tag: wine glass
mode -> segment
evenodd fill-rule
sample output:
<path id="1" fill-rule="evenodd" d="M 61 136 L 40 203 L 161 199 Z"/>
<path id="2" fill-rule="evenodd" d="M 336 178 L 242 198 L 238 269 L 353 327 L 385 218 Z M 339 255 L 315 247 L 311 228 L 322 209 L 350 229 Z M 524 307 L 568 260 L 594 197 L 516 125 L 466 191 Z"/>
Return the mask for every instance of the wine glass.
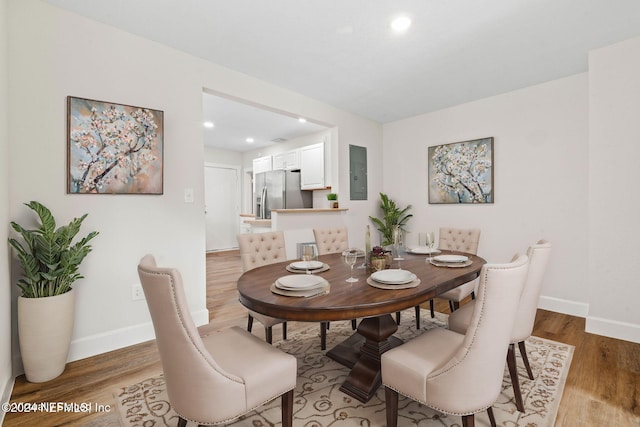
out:
<path id="1" fill-rule="evenodd" d="M 302 260 L 306 262 L 306 274 L 311 274 L 310 267 L 310 261 L 314 259 L 315 255 L 315 248 L 311 245 L 306 245 L 302 247 Z"/>
<path id="2" fill-rule="evenodd" d="M 433 249 L 435 245 L 435 237 L 433 232 L 427 232 L 425 236 L 425 242 L 429 249 L 429 253 L 428 260 L 431 260 L 433 255 Z"/>
<path id="3" fill-rule="evenodd" d="M 393 230 L 393 246 L 395 250 L 396 256 L 392 259 L 398 261 L 398 269 L 401 269 L 401 261 L 405 259 L 400 255 L 400 250 L 403 244 L 403 232 L 400 226 L 395 226 Z"/>
<path id="4" fill-rule="evenodd" d="M 346 264 L 349 265 L 350 269 L 350 278 L 345 280 L 348 282 L 357 282 L 358 280 L 359 279 L 353 277 L 353 268 L 357 260 L 357 256 L 358 252 L 357 249 L 348 249 L 344 254 L 344 259 Z"/>

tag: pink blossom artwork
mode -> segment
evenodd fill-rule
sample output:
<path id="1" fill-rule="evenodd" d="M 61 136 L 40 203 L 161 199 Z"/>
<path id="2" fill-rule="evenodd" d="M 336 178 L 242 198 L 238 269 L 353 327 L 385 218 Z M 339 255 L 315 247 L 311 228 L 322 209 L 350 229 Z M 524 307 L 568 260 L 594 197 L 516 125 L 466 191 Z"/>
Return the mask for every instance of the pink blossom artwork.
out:
<path id="1" fill-rule="evenodd" d="M 68 155 L 68 193 L 97 194 L 163 194 L 163 111 L 74 97 L 67 97 Z"/>
<path id="2" fill-rule="evenodd" d="M 464 204 L 468 203 L 481 204 L 494 203 L 493 172 L 493 137 L 428 147 L 428 178 L 429 204 Z"/>

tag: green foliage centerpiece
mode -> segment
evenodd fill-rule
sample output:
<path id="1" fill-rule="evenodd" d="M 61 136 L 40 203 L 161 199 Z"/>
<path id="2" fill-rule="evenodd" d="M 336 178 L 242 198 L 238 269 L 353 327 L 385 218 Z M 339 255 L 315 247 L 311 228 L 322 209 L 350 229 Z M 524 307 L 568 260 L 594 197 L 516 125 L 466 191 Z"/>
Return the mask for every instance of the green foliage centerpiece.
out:
<path id="1" fill-rule="evenodd" d="M 403 232 L 405 231 L 404 226 L 413 215 L 407 212 L 411 209 L 411 204 L 401 210 L 397 205 L 397 204 L 384 193 L 380 193 L 380 197 L 381 201 L 380 206 L 382 210 L 383 214 L 382 218 L 378 218 L 369 216 L 369 219 L 375 223 L 382 236 L 382 240 L 381 245 L 384 247 L 390 246 L 394 243 L 393 232 L 395 227 L 398 226 Z"/>

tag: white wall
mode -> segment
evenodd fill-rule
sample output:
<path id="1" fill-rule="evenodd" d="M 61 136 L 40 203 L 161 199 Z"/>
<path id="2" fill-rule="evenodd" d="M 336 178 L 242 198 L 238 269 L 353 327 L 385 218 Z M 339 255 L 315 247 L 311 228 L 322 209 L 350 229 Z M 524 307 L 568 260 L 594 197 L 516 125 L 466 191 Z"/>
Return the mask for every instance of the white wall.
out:
<path id="1" fill-rule="evenodd" d="M 408 237 L 417 241 L 417 231 L 437 231 L 439 227 L 481 228 L 479 254 L 491 262 L 508 261 L 515 251 L 524 252 L 529 245 L 541 238 L 550 240 L 555 248 L 543 288 L 541 305 L 572 314 L 586 316 L 589 299 L 587 286 L 588 228 L 588 81 L 585 73 L 424 115 L 384 125 L 384 191 L 402 205 L 412 204 L 414 217 L 408 224 L 413 233 Z M 494 136 L 494 203 L 485 205 L 429 205 L 427 196 L 427 147 L 436 145 Z"/>
<path id="2" fill-rule="evenodd" d="M 9 216 L 8 212 L 9 188 L 9 171 L 8 104 L 8 59 L 7 48 L 8 42 L 7 19 L 7 4 L 5 0 L 0 0 L 0 225 L 0 284 L 0 402 L 5 402 L 9 400 L 13 379 L 12 375 L 11 332 L 11 287 L 9 271 L 9 258 L 7 241 Z M 1 425 L 5 414 L 3 410 L 0 414 L 0 423 Z"/>
<path id="3" fill-rule="evenodd" d="M 149 339 L 153 336 L 147 308 L 143 301 L 131 301 L 131 284 L 138 282 L 136 267 L 138 260 L 148 251 L 156 254 L 160 264 L 178 267 L 184 275 L 188 303 L 198 323 L 207 321 L 205 298 L 205 252 L 203 206 L 203 166 L 202 91 L 207 88 L 258 103 L 338 125 L 345 144 L 363 141 L 380 152 L 382 130 L 379 125 L 294 93 L 65 11 L 36 0 L 9 1 L 9 61 L 11 126 L 8 133 L 11 144 L 10 161 L 12 165 L 9 218 L 23 223 L 32 217 L 22 202 L 37 199 L 50 207 L 61 223 L 87 211 L 84 231 L 97 230 L 101 233 L 95 240 L 94 249 L 80 270 L 87 277 L 77 285 L 76 319 L 70 358 L 77 359 Z M 66 167 L 66 123 L 65 98 L 69 95 L 164 110 L 165 153 L 164 192 L 162 196 L 125 196 L 65 195 Z M 350 212 L 360 217 L 368 215 L 375 204 L 358 201 Z M 184 204 L 182 194 L 185 188 L 195 189 L 195 204 Z M 340 167 L 339 178 L 349 180 L 347 165 Z M 379 156 L 372 155 L 369 164 L 379 169 Z M 382 187 L 378 178 L 369 187 L 375 191 Z M 346 145 L 340 149 L 342 156 L 349 151 Z M 14 279 L 20 273 L 13 270 Z"/>
<path id="4" fill-rule="evenodd" d="M 632 341 L 640 342 L 640 310 L 637 303 L 640 299 L 640 280 L 635 269 L 640 258 L 640 246 L 639 207 L 637 186 L 640 181 L 640 169 L 637 162 L 640 157 L 640 37 L 591 52 L 589 59 L 589 71 L 590 177 L 589 270 L 588 281 L 591 301 L 587 323 L 587 331 Z"/>

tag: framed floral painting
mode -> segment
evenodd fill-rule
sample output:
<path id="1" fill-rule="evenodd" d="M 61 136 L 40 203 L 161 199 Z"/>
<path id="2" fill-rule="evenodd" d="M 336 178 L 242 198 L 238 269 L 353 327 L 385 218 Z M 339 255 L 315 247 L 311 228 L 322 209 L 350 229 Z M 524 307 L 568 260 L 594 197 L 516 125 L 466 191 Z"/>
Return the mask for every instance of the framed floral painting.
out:
<path id="1" fill-rule="evenodd" d="M 163 111 L 68 96 L 67 101 L 67 123 L 68 173 L 67 192 L 77 194 L 163 194 Z"/>
<path id="2" fill-rule="evenodd" d="M 429 204 L 435 204 L 494 203 L 493 172 L 493 137 L 479 139 L 428 147 L 428 182 Z"/>

